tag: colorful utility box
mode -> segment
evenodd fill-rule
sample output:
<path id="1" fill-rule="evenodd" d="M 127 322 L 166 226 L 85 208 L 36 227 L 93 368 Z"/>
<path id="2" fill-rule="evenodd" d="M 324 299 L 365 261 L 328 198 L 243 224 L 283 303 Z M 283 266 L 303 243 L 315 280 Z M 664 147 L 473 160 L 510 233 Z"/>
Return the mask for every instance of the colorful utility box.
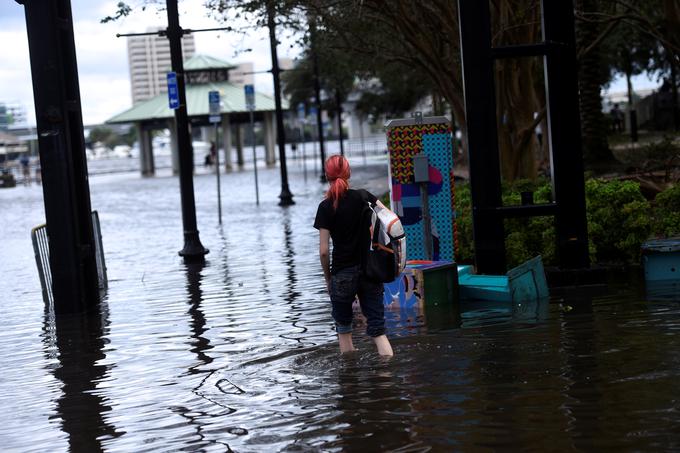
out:
<path id="1" fill-rule="evenodd" d="M 396 281 L 384 285 L 384 305 L 393 307 L 398 306 L 405 309 L 435 307 L 450 304 L 457 300 L 458 294 L 458 287 L 457 264 L 446 261 L 435 261 L 416 260 L 408 262 L 404 271 Z"/>
<path id="2" fill-rule="evenodd" d="M 414 158 L 419 155 L 426 155 L 428 163 L 427 195 L 431 225 L 432 261 L 455 261 L 455 225 L 452 132 L 450 121 L 445 117 L 414 117 L 414 118 L 390 120 L 385 124 L 389 157 L 391 209 L 399 216 L 407 236 L 407 260 L 428 260 L 425 248 L 425 241 L 421 190 L 423 186 L 415 180 Z"/>
<path id="3" fill-rule="evenodd" d="M 389 157 L 391 209 L 399 216 L 406 235 L 407 265 L 401 276 L 393 282 L 385 285 L 384 301 L 386 306 L 397 307 L 408 310 L 414 308 L 423 309 L 452 304 L 458 300 L 458 279 L 455 261 L 455 227 L 452 132 L 450 121 L 445 117 L 427 117 L 417 116 L 413 118 L 390 120 L 385 124 Z M 417 168 L 415 160 L 420 160 L 423 166 Z"/>

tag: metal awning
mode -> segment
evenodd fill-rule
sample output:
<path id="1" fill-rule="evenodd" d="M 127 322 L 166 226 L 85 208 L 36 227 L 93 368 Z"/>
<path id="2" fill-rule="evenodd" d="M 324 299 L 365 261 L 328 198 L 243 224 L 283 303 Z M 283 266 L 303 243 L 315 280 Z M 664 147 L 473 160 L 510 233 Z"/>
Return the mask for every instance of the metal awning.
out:
<path id="1" fill-rule="evenodd" d="M 220 91 L 221 113 L 248 113 L 243 87 L 227 82 L 186 85 L 187 111 L 189 117 L 204 116 L 209 115 L 208 92 L 213 91 Z M 104 122 L 111 124 L 116 123 L 129 123 L 161 119 L 169 119 L 174 117 L 174 112 L 168 107 L 168 95 L 164 93 L 142 102 Z M 275 111 L 275 105 L 273 97 L 255 92 L 256 112 L 269 111 Z M 287 103 L 283 102 L 283 108 L 288 109 Z"/>

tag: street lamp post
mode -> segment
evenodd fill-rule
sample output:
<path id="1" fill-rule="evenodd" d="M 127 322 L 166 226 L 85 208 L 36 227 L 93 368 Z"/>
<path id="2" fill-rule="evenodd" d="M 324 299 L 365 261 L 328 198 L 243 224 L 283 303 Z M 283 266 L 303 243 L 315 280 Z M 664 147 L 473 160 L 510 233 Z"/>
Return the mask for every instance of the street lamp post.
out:
<path id="1" fill-rule="evenodd" d="M 275 16 L 274 3 L 270 0 L 267 4 L 267 14 L 272 62 L 272 70 L 274 85 L 275 104 L 277 127 L 277 138 L 279 150 L 280 167 L 281 175 L 281 192 L 279 196 L 279 206 L 287 206 L 295 204 L 292 193 L 290 191 L 288 183 L 287 167 L 285 149 L 285 134 L 283 120 L 283 115 L 281 101 L 280 74 L 280 70 L 278 62 L 274 15 Z"/>
<path id="2" fill-rule="evenodd" d="M 186 263 L 204 261 L 204 256 L 209 252 L 201 243 L 197 227 L 192 169 L 193 169 L 193 152 L 188 127 L 188 119 L 186 101 L 184 73 L 182 55 L 181 38 L 184 32 L 179 23 L 177 0 L 166 0 L 168 23 L 167 32 L 170 48 L 172 71 L 176 73 L 179 102 L 179 107 L 175 109 L 175 115 L 179 156 L 179 173 L 184 240 L 184 247 L 179 253 Z"/>
<path id="3" fill-rule="evenodd" d="M 321 102 L 320 83 L 317 51 L 315 46 L 316 30 L 316 23 L 314 17 L 310 21 L 310 33 L 312 57 L 313 69 L 314 89 L 315 93 L 316 115 L 318 137 L 320 152 L 321 171 L 320 180 L 323 183 L 327 181 L 325 171 L 325 157 L 324 138 L 322 117 Z"/>

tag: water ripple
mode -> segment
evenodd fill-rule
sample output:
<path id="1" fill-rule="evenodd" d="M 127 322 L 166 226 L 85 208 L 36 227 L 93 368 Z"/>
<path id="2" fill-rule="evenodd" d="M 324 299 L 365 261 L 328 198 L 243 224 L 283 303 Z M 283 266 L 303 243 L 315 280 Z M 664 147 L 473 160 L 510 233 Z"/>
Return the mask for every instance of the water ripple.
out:
<path id="1" fill-rule="evenodd" d="M 0 266 L 0 285 L 0 366 L 0 436 L 6 449 L 20 451 L 292 451 L 378 451 L 411 452 L 490 449 L 578 449 L 677 450 L 680 446 L 672 435 L 680 425 L 677 394 L 680 390 L 680 305 L 672 298 L 647 298 L 639 286 L 613 287 L 611 294 L 592 299 L 546 301 L 518 308 L 490 303 L 465 304 L 454 310 L 426 313 L 391 309 L 385 314 L 396 353 L 392 360 L 380 359 L 358 323 L 355 330 L 358 352 L 340 357 L 317 255 L 318 237 L 311 224 L 324 188 L 313 179 L 304 184 L 298 160 L 289 164 L 296 205 L 285 209 L 278 208 L 278 169 L 261 169 L 261 206 L 255 206 L 251 172 L 234 172 L 224 176 L 224 225 L 217 224 L 214 174 L 195 175 L 197 211 L 201 240 L 211 251 L 204 266 L 185 266 L 177 255 L 182 236 L 177 178 L 166 176 L 146 179 L 124 174 L 91 178 L 92 205 L 100 212 L 111 288 L 100 310 L 88 315 L 56 319 L 43 307 L 28 232 L 43 217 L 41 191 L 36 187 L 0 191 L 0 206 L 10 219 L 0 224 L 5 250 Z M 379 161 L 364 172 L 356 168 L 354 179 L 370 180 L 386 171 Z"/>

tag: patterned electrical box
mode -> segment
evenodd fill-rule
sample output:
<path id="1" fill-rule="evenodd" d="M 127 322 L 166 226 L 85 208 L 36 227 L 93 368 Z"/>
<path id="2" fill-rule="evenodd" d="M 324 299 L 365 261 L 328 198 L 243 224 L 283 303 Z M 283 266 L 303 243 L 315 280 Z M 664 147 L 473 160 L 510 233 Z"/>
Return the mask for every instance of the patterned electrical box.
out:
<path id="1" fill-rule="evenodd" d="M 407 239 L 407 260 L 426 260 L 425 237 L 423 229 L 423 210 L 421 204 L 421 186 L 414 180 L 414 157 L 421 154 L 427 155 L 429 179 L 427 186 L 433 250 L 432 257 L 433 261 L 455 261 L 455 223 L 452 132 L 450 120 L 445 117 L 417 117 L 413 118 L 389 120 L 385 125 L 387 137 L 390 171 L 390 198 L 392 210 L 399 216 L 404 227 Z"/>

